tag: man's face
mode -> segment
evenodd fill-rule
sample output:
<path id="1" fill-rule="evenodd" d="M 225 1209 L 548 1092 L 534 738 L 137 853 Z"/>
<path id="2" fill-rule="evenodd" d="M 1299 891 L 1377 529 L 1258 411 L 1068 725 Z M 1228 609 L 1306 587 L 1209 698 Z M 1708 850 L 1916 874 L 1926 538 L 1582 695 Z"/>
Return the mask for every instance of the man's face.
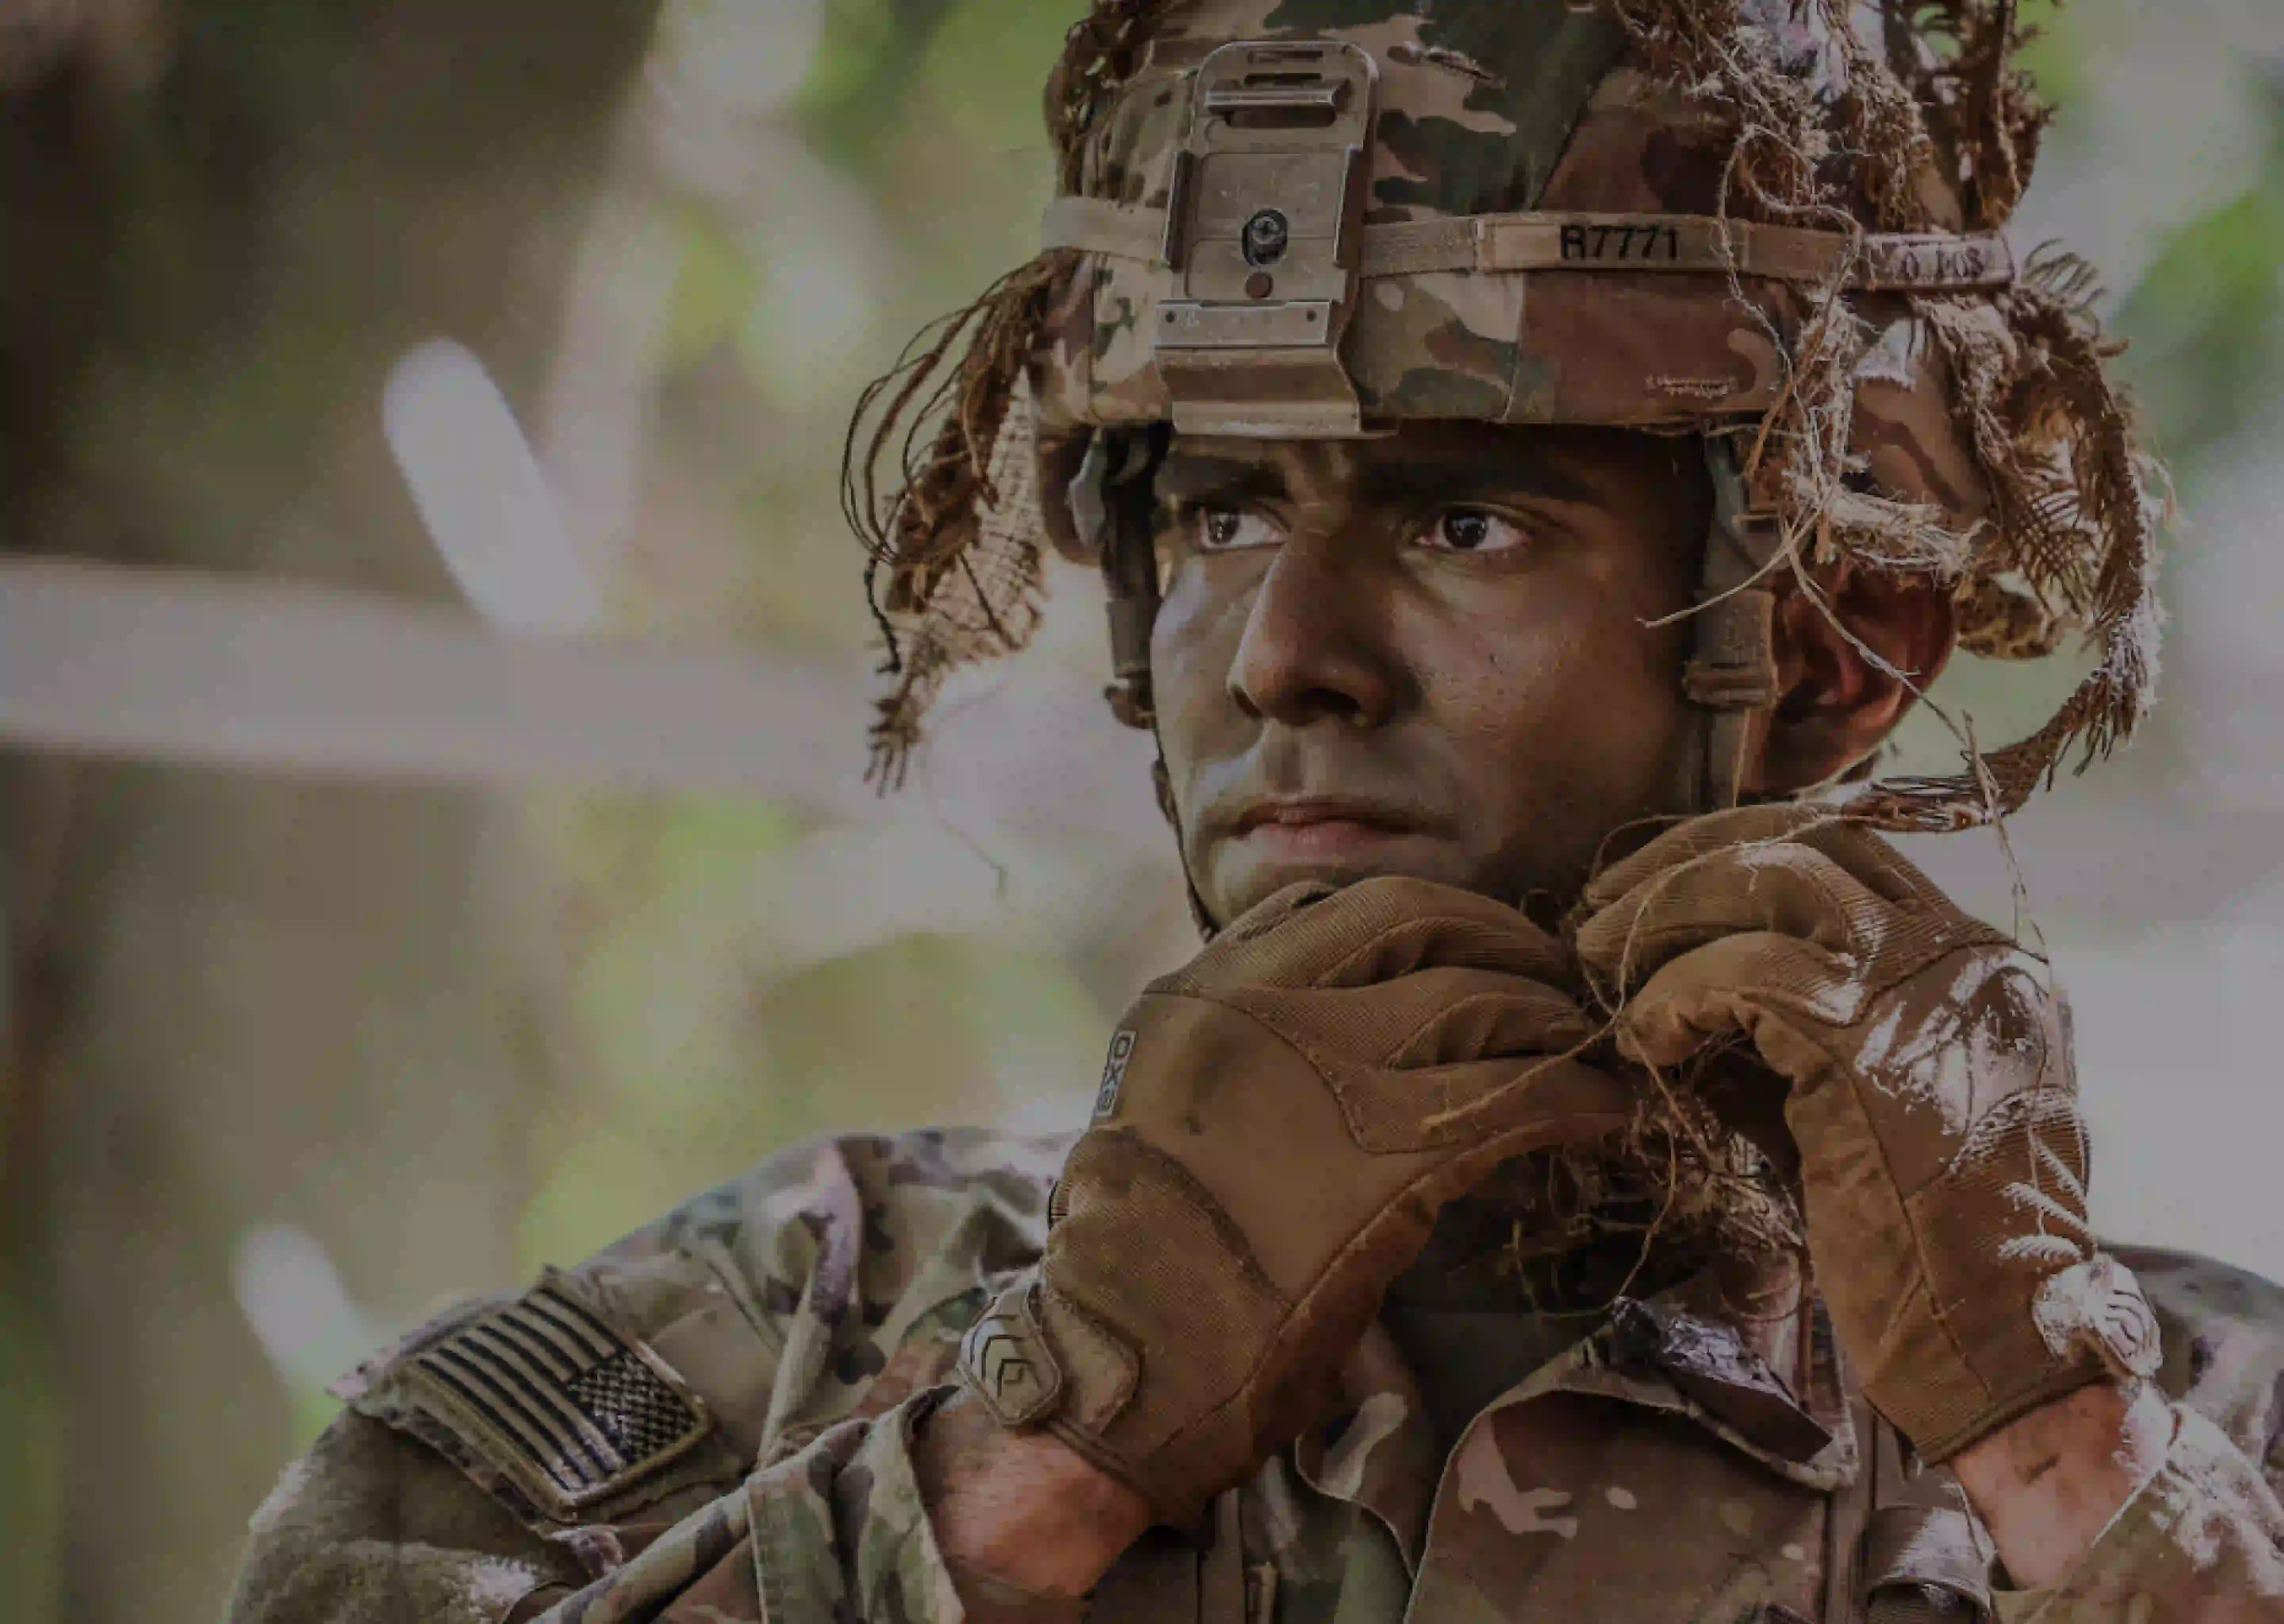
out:
<path id="1" fill-rule="evenodd" d="M 1385 440 L 1296 443 L 1177 438 L 1155 484 L 1164 598 L 1151 643 L 1159 725 L 1189 869 L 1208 911 L 1223 924 L 1292 881 L 1404 874 L 1452 884 L 1518 903 L 1540 892 L 1567 901 L 1613 829 L 1674 807 L 1673 770 L 1688 718 L 1678 684 L 1688 627 L 1649 625 L 1687 605 L 1709 511 L 1695 443 L 1625 432 L 1416 424 Z"/>

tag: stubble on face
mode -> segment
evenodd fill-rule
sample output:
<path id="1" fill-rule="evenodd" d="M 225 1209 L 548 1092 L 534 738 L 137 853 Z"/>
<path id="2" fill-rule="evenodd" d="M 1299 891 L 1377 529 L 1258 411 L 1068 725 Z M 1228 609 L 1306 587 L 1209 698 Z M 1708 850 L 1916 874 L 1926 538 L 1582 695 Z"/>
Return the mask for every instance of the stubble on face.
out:
<path id="1" fill-rule="evenodd" d="M 1686 627 L 1654 624 L 1686 605 L 1710 505 L 1693 443 L 1617 431 L 1418 424 L 1381 441 L 1284 443 L 1177 439 L 1159 476 L 1157 526 L 1164 595 L 1151 651 L 1161 735 L 1191 875 L 1210 914 L 1224 924 L 1288 883 L 1401 873 L 1513 901 L 1567 902 L 1613 830 L 1675 809 L 1673 767 L 1688 719 L 1678 685 Z"/>

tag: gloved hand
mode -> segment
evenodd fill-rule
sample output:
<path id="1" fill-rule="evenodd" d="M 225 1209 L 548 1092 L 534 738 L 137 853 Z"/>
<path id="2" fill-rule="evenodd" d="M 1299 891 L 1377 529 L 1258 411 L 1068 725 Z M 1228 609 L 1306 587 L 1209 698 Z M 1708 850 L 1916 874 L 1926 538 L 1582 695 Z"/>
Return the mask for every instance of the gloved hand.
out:
<path id="1" fill-rule="evenodd" d="M 2106 1375 L 2148 1374 L 2157 1355 L 2155 1322 L 2131 1275 L 2097 1251 L 2085 1206 L 2088 1144 L 2077 1102 L 2068 1011 L 2035 957 L 1959 909 L 1880 838 L 1826 809 L 1759 806 L 1681 824 L 1592 882 L 1577 949 L 1590 973 L 1623 1002 L 1621 1050 L 1659 1067 L 1742 1035 L 1788 1089 L 1782 1113 L 1799 1152 L 1810 1254 L 1842 1342 L 1858 1366 L 1867 1398 L 1929 1461 L 1941 1462 L 2029 1410 Z"/>
<path id="2" fill-rule="evenodd" d="M 1622 1128 L 1631 1120 L 1635 1090 L 1560 1054 L 1595 1031 L 1572 999 L 1548 984 L 1571 973 L 1560 945 L 1501 903 L 1420 880 L 1381 878 L 1341 889 L 1289 886 L 1237 921 L 1188 967 L 1151 984 L 1116 1028 L 1091 1127 L 1075 1147 L 1051 1207 L 1051 1230 L 1037 1275 L 1001 1297 L 963 1342 L 961 1377 L 1004 1426 L 1044 1426 L 1098 1467 L 1138 1491 L 1164 1521 L 1181 1525 L 1323 1413 L 1343 1362 L 1373 1320 L 1388 1284 L 1420 1253 L 1440 1208 L 1508 1157 Z"/>

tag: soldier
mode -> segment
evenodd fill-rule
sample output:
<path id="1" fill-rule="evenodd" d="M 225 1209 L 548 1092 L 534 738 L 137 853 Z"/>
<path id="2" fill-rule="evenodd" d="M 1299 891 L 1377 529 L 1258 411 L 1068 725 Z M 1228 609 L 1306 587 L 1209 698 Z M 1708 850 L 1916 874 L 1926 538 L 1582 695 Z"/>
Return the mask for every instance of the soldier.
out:
<path id="1" fill-rule="evenodd" d="M 892 776 L 945 671 L 1021 640 L 1044 539 L 1101 564 L 1110 590 L 1118 713 L 1156 731 L 1159 785 L 1208 945 L 1119 1022 L 1088 1129 L 1073 1142 L 947 1130 L 803 1146 L 530 1289 L 451 1312 L 342 1384 L 348 1409 L 260 1511 L 233 1616 L 247 1620 L 2284 1620 L 2284 1292 L 2214 1262 L 2097 1245 L 2065 1010 L 2036 957 L 1953 906 L 1873 832 L 1971 826 L 2012 812 L 2075 745 L 2103 751 L 2139 717 L 2154 658 L 2150 488 L 2065 260 L 2017 265 L 1999 232 L 2030 175 L 2039 129 L 2006 0 L 1854 6 L 1837 0 L 1096 0 L 1048 93 L 1062 177 L 1044 250 L 870 401 L 880 448 L 933 401 L 947 409 L 884 494 L 855 471 L 903 672 L 879 733 Z M 1868 762 L 1953 648 L 2030 658 L 2077 630 L 2100 658 L 2054 721 L 1953 778 L 1872 783 Z"/>

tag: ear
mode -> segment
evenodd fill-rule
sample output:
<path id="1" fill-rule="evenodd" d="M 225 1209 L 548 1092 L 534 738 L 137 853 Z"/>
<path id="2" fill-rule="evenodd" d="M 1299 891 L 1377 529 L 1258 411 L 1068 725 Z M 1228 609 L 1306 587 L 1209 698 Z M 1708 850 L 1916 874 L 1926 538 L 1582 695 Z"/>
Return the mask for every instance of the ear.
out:
<path id="1" fill-rule="evenodd" d="M 1811 573 L 1814 593 L 1791 576 L 1781 584 L 1774 615 L 1774 647 L 1781 698 L 1766 721 L 1747 790 L 1764 795 L 1789 794 L 1835 777 L 1877 750 L 1943 671 L 1957 643 L 1956 618 L 1949 591 L 1933 580 L 1865 569 L 1844 562 Z"/>

